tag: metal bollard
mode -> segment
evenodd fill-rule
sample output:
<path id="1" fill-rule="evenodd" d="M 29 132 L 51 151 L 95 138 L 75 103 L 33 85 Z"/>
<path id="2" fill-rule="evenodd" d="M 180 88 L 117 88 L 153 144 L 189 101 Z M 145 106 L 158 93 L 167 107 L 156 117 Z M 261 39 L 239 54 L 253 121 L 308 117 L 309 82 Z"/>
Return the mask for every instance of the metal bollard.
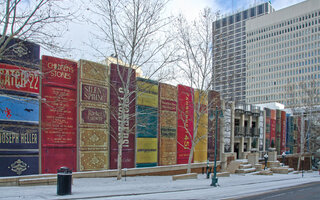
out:
<path id="1" fill-rule="evenodd" d="M 71 195 L 72 176 L 72 170 L 66 167 L 61 167 L 61 168 L 57 170 L 57 195 Z"/>

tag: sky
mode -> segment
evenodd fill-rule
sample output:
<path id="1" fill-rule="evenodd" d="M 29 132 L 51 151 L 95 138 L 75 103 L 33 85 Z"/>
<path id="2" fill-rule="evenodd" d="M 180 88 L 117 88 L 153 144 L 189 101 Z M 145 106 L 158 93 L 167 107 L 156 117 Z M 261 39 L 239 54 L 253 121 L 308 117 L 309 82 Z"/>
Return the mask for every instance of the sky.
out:
<path id="1" fill-rule="evenodd" d="M 176 16 L 181 13 L 190 21 L 196 18 L 201 10 L 206 7 L 210 7 L 214 12 L 219 10 L 221 15 L 229 15 L 235 12 L 246 9 L 256 4 L 266 2 L 269 0 L 171 0 L 168 6 L 167 11 L 171 14 Z M 84 59 L 89 59 L 94 61 L 89 47 L 85 44 L 89 42 L 90 34 L 90 30 L 93 31 L 88 24 L 84 22 L 80 22 L 76 23 L 70 23 L 69 30 L 65 34 L 62 40 L 64 44 L 68 47 L 72 48 L 73 50 L 68 52 L 68 55 L 64 56 L 75 60 Z M 300 2 L 305 0 L 271 0 L 272 6 L 277 10 L 293 5 Z M 46 52 L 41 52 L 44 54 Z"/>
<path id="2" fill-rule="evenodd" d="M 256 4 L 258 4 L 269 1 L 270 0 L 172 0 L 171 5 L 172 5 L 172 9 L 174 12 L 181 11 L 187 16 L 191 19 L 195 17 L 196 17 L 200 10 L 206 7 L 209 7 L 213 9 L 213 11 L 217 11 L 219 10 L 222 15 L 228 15 L 232 13 L 237 11 L 246 9 Z M 300 2 L 305 1 L 303 0 L 271 0 L 271 5 L 277 10 L 293 5 Z"/>

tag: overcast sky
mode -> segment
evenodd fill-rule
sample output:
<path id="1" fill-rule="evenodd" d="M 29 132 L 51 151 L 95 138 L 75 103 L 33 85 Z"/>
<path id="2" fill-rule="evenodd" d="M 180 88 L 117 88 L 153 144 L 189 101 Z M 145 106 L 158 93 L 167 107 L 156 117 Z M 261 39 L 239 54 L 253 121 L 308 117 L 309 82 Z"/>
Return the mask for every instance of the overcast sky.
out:
<path id="1" fill-rule="evenodd" d="M 180 11 L 191 18 L 196 16 L 199 11 L 205 7 L 210 7 L 215 11 L 220 10 L 221 14 L 223 15 L 227 15 L 237 11 L 238 10 L 243 10 L 248 8 L 252 6 L 253 5 L 258 4 L 269 1 L 267 0 L 172 0 L 171 4 L 173 8 L 174 12 Z M 273 7 L 277 10 L 293 5 L 300 2 L 305 1 L 303 0 L 271 0 L 271 3 Z"/>
<path id="2" fill-rule="evenodd" d="M 206 7 L 209 7 L 216 11 L 220 10 L 221 15 L 228 15 L 239 10 L 243 10 L 248 8 L 255 4 L 258 4 L 263 2 L 267 2 L 267 0 L 171 0 L 171 1 L 168 7 L 168 12 L 175 15 L 182 13 L 190 20 L 194 19 L 198 16 L 199 11 Z M 69 52 L 69 55 L 64 56 L 76 60 L 81 59 L 91 59 L 92 61 L 92 56 L 90 54 L 90 50 L 86 47 L 85 43 L 89 41 L 90 33 L 90 27 L 85 23 L 71 23 L 69 29 L 69 30 L 65 35 L 63 40 L 66 46 L 74 48 L 75 50 Z M 300 2 L 305 0 L 271 0 L 272 6 L 277 10 L 293 5 Z"/>

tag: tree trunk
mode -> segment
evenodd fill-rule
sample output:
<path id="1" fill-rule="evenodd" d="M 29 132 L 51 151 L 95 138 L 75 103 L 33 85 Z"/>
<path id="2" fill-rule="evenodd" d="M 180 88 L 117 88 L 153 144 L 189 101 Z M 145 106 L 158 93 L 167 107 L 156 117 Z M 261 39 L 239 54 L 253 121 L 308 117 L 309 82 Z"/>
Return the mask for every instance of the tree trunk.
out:
<path id="1" fill-rule="evenodd" d="M 120 140 L 118 144 L 118 152 L 117 167 L 117 180 L 121 180 L 122 176 L 122 140 Z"/>
<path id="2" fill-rule="evenodd" d="M 127 89 L 129 84 L 130 83 L 126 83 L 124 91 L 124 96 L 122 100 L 120 100 L 121 108 L 122 108 L 118 113 L 119 117 L 118 115 L 118 150 L 117 169 L 117 180 L 121 180 L 122 176 L 122 155 L 123 151 L 122 151 L 124 140 L 124 130 L 126 118 L 126 114 L 124 110 L 125 104 L 129 104 L 126 99 L 129 99 L 128 90 L 130 89 Z M 130 79 L 126 80 L 129 81 Z"/>
<path id="3" fill-rule="evenodd" d="M 191 173 L 191 165 L 193 157 L 193 154 L 195 146 L 194 141 L 192 141 L 192 145 L 189 156 L 188 162 L 187 173 Z"/>

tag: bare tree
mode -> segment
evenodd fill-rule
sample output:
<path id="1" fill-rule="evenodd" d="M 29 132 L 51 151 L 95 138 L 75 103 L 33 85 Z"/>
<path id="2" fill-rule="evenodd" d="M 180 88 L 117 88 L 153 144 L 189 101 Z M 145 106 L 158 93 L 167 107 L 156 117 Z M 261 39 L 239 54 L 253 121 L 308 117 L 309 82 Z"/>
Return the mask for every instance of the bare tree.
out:
<path id="1" fill-rule="evenodd" d="M 43 48 L 54 53 L 64 50 L 63 46 L 60 45 L 58 40 L 66 30 L 68 22 L 74 18 L 76 7 L 71 0 L 67 3 L 57 0 L 0 0 L 0 83 L 1 95 L 11 98 L 16 98 L 5 91 L 7 90 L 23 90 L 28 88 L 32 88 L 32 94 L 27 94 L 34 97 L 39 90 L 40 72 L 33 69 L 39 69 L 40 59 L 39 60 L 40 49 L 39 44 Z M 10 64 L 15 66 L 9 66 L 5 64 Z M 21 68 L 21 66 L 26 67 L 28 68 Z M 23 101 L 25 99 L 19 98 Z"/>
<path id="2" fill-rule="evenodd" d="M 39 83 L 40 73 L 32 69 L 39 69 L 40 59 L 39 60 L 40 46 L 47 51 L 57 54 L 68 51 L 60 42 L 61 37 L 67 29 L 68 24 L 71 20 L 76 19 L 77 7 L 71 0 L 66 3 L 58 0 L 41 0 L 37 1 L 33 0 L 0 0 L 0 62 L 13 65 L 27 67 L 27 69 L 15 68 L 12 70 L 8 70 L 6 66 L 0 73 L 1 79 L 10 79 L 21 80 L 19 85 L 18 83 L 13 86 L 19 88 L 26 87 L 26 84 L 30 84 L 34 88 L 32 84 Z M 5 81 L 1 81 L 0 88 L 8 89 L 8 86 Z"/>
<path id="3" fill-rule="evenodd" d="M 298 135 L 300 134 L 300 138 L 295 136 L 294 135 L 295 143 L 290 145 L 295 145 L 295 149 L 299 156 L 297 169 L 300 170 L 300 162 L 302 157 L 304 153 L 310 153 L 315 154 L 319 152 L 320 146 L 320 142 L 319 138 L 320 134 L 319 128 L 320 120 L 320 108 L 319 104 L 320 98 L 320 91 L 318 86 L 319 84 L 318 80 L 313 76 L 308 80 L 297 82 L 293 82 L 288 84 L 286 89 L 286 93 L 288 98 L 287 102 L 288 106 L 296 120 L 295 130 Z"/>
<path id="4" fill-rule="evenodd" d="M 89 19 L 90 23 L 97 29 L 93 34 L 92 41 L 90 45 L 96 52 L 96 56 L 105 59 L 110 55 L 115 58 L 114 62 L 118 67 L 117 71 L 120 78 L 120 83 L 123 90 L 121 98 L 119 101 L 119 107 L 125 107 L 135 101 L 135 91 L 130 90 L 130 76 L 137 71 L 142 71 L 147 78 L 153 78 L 159 80 L 168 75 L 170 71 L 165 68 L 168 64 L 172 63 L 172 59 L 174 54 L 174 48 L 169 48 L 172 40 L 168 35 L 168 31 L 167 27 L 170 22 L 170 18 L 164 16 L 164 11 L 168 0 L 144 0 L 146 1 L 136 0 L 129 1 L 123 0 L 116 1 L 110 0 L 100 0 L 95 2 L 93 7 L 88 8 L 94 16 L 94 20 Z M 123 137 L 124 135 L 124 126 L 128 119 L 124 112 L 117 112 L 118 123 L 117 138 L 111 138 L 117 140 L 118 145 L 117 174 L 117 180 L 121 179 L 122 159 L 122 151 L 124 143 Z M 124 65 L 128 67 L 125 73 L 120 69 L 120 65 Z"/>
<path id="5" fill-rule="evenodd" d="M 67 3 L 57 0 L 37 0 L 39 1 L 31 0 L 27 1 L 23 0 L 0 0 L 0 30 L 1 28 L 0 37 L 0 59 L 16 59 L 12 57 L 7 58 L 10 51 L 20 45 L 19 42 L 12 45 L 10 43 L 15 39 L 21 39 L 18 41 L 29 41 L 40 45 L 48 51 L 56 53 L 65 49 L 63 47 L 58 40 L 67 29 L 67 25 L 69 21 L 75 18 L 74 14 L 77 6 L 70 1 Z"/>
<path id="6" fill-rule="evenodd" d="M 212 46 L 212 22 L 214 21 L 215 17 L 210 8 L 205 8 L 199 15 L 199 19 L 189 23 L 184 16 L 180 15 L 177 20 L 176 25 L 179 51 L 180 60 L 178 67 L 183 75 L 184 79 L 191 88 L 195 88 L 199 91 L 196 98 L 197 102 L 194 106 L 194 114 L 195 112 L 193 134 L 189 133 L 192 143 L 189 156 L 187 173 L 191 173 L 191 164 L 195 147 L 199 142 L 207 137 L 207 134 L 203 134 L 199 133 L 199 126 L 202 126 L 201 122 L 204 117 L 208 119 L 208 110 L 211 100 L 208 104 L 208 91 L 210 90 L 212 83 L 212 54 L 211 50 Z M 193 100 L 195 100 L 195 96 L 193 95 Z M 185 127 L 186 131 L 188 132 L 187 127 Z"/>

